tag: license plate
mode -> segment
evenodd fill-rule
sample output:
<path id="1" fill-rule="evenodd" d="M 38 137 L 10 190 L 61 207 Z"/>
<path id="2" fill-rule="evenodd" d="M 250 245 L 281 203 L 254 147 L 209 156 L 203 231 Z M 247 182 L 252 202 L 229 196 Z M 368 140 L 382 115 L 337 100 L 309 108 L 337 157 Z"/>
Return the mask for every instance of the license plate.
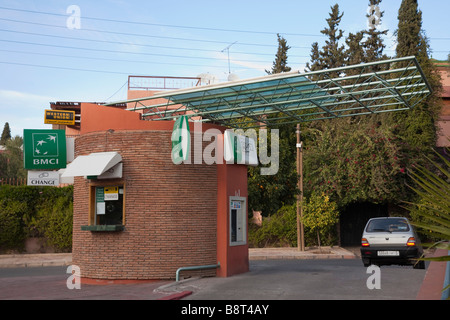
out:
<path id="1" fill-rule="evenodd" d="M 377 254 L 379 256 L 399 256 L 399 251 L 378 251 Z"/>

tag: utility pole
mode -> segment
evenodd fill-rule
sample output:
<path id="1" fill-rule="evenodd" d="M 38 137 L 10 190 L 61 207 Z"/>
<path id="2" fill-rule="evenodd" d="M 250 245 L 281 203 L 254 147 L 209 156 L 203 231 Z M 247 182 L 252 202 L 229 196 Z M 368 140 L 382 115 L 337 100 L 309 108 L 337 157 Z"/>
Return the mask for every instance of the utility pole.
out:
<path id="1" fill-rule="evenodd" d="M 302 220 L 303 216 L 303 167 L 302 150 L 303 148 L 300 135 L 301 134 L 300 125 L 301 124 L 297 124 L 296 134 L 297 136 L 297 142 L 296 146 L 297 150 L 297 172 L 299 176 L 298 185 L 299 193 L 297 196 L 297 239 L 298 247 L 297 245 L 299 251 L 305 251 L 304 238 L 304 228 Z"/>

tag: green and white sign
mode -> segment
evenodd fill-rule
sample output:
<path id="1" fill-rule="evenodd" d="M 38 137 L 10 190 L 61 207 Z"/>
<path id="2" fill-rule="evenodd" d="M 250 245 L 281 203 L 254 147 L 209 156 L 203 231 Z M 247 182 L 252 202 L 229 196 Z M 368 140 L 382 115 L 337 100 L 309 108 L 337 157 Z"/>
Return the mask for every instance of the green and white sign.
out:
<path id="1" fill-rule="evenodd" d="M 24 129 L 24 168 L 29 170 L 54 169 L 66 168 L 66 145 L 65 130 L 46 130 Z"/>

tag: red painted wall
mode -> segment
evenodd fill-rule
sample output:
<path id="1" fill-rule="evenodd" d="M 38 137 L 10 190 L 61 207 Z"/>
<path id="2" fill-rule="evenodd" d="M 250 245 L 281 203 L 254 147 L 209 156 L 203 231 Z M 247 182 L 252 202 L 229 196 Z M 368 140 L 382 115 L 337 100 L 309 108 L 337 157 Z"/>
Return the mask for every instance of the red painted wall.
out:
<path id="1" fill-rule="evenodd" d="M 247 167 L 243 165 L 237 165 L 221 164 L 217 166 L 218 195 L 217 196 L 217 252 L 218 260 L 221 264 L 221 268 L 217 270 L 217 276 L 226 277 L 249 271 L 248 242 L 248 231 L 245 245 L 230 246 L 229 241 L 230 227 L 229 222 L 230 206 L 229 208 L 230 197 L 235 196 L 244 197 L 248 199 L 247 184 Z M 248 200 L 246 202 L 246 226 L 248 226 Z M 223 150 L 223 135 L 219 141 L 219 150 Z"/>

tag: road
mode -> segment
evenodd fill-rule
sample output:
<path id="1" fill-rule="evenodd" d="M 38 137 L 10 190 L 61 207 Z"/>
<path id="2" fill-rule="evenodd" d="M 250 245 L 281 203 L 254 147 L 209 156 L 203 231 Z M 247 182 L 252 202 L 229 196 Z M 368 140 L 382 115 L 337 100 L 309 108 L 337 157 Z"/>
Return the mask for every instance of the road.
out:
<path id="1" fill-rule="evenodd" d="M 190 290 L 194 292 L 183 300 L 206 300 L 210 299 L 231 300 L 249 299 L 254 300 L 346 300 L 414 300 L 417 295 L 425 275 L 426 270 L 420 270 L 407 266 L 384 266 L 379 269 L 379 279 L 380 289 L 368 289 L 367 283 L 370 276 L 369 284 L 374 284 L 375 273 L 367 270 L 359 259 L 341 259 L 337 260 L 273 260 L 251 261 L 249 273 L 238 275 L 228 278 L 206 278 L 194 280 L 188 280 L 179 286 L 178 290 Z"/>
<path id="2" fill-rule="evenodd" d="M 250 261 L 250 272 L 226 278 L 196 278 L 184 280 L 178 283 L 166 281 L 154 283 L 139 283 L 123 285 L 82 285 L 81 290 L 70 290 L 66 288 L 66 267 L 36 267 L 5 269 L 0 269 L 0 299 L 136 299 L 155 300 L 173 292 L 192 291 L 191 295 L 187 296 L 183 300 L 333 300 L 411 300 L 415 299 L 425 276 L 425 270 L 416 270 L 411 267 L 393 266 L 381 266 L 379 277 L 380 289 L 368 289 L 366 280 L 374 274 L 368 272 L 359 259 L 334 259 L 332 260 L 268 260 Z M 162 292 L 158 290 L 164 285 L 169 285 Z"/>

